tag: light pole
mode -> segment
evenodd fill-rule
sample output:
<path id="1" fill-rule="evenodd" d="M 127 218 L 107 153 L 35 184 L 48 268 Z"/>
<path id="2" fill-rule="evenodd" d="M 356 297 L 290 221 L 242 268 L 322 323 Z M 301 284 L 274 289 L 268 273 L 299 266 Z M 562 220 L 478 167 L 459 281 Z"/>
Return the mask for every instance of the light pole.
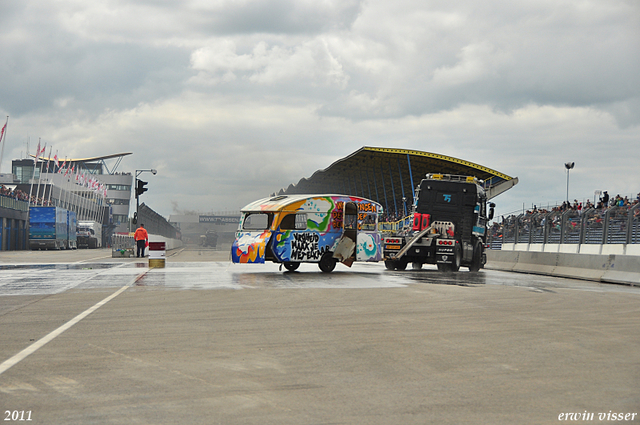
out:
<path id="1" fill-rule="evenodd" d="M 137 179 L 139 175 L 144 172 L 150 172 L 154 175 L 158 174 L 156 169 L 144 169 L 142 170 L 135 170 L 135 184 L 136 210 L 133 220 L 133 224 L 137 224 L 138 213 L 139 209 L 139 196 L 144 192 L 148 190 L 144 187 L 147 183 Z"/>
<path id="2" fill-rule="evenodd" d="M 567 169 L 567 194 L 566 198 L 568 204 L 569 202 L 569 174 L 570 170 L 574 168 L 575 164 L 575 162 L 568 162 L 564 164 L 566 169 Z"/>

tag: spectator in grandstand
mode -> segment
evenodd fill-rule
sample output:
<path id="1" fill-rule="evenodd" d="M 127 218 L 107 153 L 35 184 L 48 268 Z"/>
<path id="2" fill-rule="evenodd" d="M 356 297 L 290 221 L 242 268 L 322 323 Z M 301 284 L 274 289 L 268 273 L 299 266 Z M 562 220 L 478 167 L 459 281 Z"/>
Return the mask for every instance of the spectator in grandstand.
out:
<path id="1" fill-rule="evenodd" d="M 603 207 L 604 207 L 608 206 L 609 200 L 609 196 L 607 191 L 604 191 L 604 193 L 602 197 L 600 198 L 600 202 L 601 202 Z"/>
<path id="2" fill-rule="evenodd" d="M 144 224 L 141 223 L 139 228 L 135 231 L 134 236 L 134 240 L 136 241 L 137 251 L 137 257 L 140 258 L 145 256 L 144 252 L 148 241 L 148 234 L 145 228 L 144 229 Z"/>

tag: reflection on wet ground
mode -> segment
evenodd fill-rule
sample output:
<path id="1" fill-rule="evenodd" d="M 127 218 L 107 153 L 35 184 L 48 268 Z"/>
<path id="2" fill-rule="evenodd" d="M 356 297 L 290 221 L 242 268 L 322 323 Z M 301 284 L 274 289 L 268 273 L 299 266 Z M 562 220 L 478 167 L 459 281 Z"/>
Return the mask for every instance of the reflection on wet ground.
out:
<path id="1" fill-rule="evenodd" d="M 315 264 L 304 264 L 295 272 L 282 271 L 277 264 L 251 265 L 232 264 L 228 262 L 167 262 L 164 268 L 149 269 L 147 260 L 133 263 L 89 263 L 22 265 L 0 265 L 0 295 L 42 295 L 60 293 L 69 290 L 112 288 L 129 284 L 132 278 L 146 270 L 146 274 L 136 282 L 135 287 L 141 289 L 185 289 L 198 290 L 263 288 L 267 289 L 290 288 L 347 288 L 351 289 L 366 288 L 395 288 L 421 284 L 436 285 L 454 285 L 473 288 L 482 285 L 497 285 L 523 288 L 537 292 L 553 292 L 559 289 L 566 289 L 601 292 L 623 292 L 640 294 L 640 288 L 622 285 L 602 284 L 596 282 L 487 270 L 472 274 L 466 270 L 454 273 L 441 273 L 435 267 L 419 270 L 387 271 L 382 264 L 355 264 L 350 268 L 339 265 L 334 272 L 327 274 L 320 271 Z"/>

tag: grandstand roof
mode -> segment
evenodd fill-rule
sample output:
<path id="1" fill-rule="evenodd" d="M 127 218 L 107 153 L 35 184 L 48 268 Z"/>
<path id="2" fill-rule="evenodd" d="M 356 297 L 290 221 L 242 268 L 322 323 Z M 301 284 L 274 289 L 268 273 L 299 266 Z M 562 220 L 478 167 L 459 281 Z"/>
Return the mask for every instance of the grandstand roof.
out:
<path id="1" fill-rule="evenodd" d="M 121 153 L 102 156 L 85 158 L 71 159 L 66 159 L 67 162 L 91 162 L 122 157 L 133 154 L 130 152 L 128 153 Z M 40 161 L 54 161 L 54 158 L 48 158 L 40 157 Z M 29 155 L 32 157 L 35 157 L 34 153 Z"/>
<path id="2" fill-rule="evenodd" d="M 363 147 L 346 157 L 338 160 L 325 169 L 316 171 L 311 177 L 302 179 L 296 184 L 280 190 L 279 194 L 341 193 L 366 197 L 381 203 L 397 201 L 405 197 L 412 203 L 414 189 L 427 173 L 455 174 L 476 177 L 485 182 L 488 198 L 492 198 L 517 184 L 518 179 L 484 166 L 468 161 L 440 154 L 414 150 L 372 147 Z"/>
<path id="3" fill-rule="evenodd" d="M 102 170 L 106 170 L 108 174 L 114 174 L 124 157 L 133 153 L 127 152 L 94 157 L 71 159 L 64 158 L 65 163 L 70 166 L 74 164 L 81 164 L 83 168 L 90 172 L 94 172 L 98 169 Z M 115 164 L 110 169 L 104 160 L 117 158 Z M 40 157 L 39 160 L 48 163 L 54 161 L 55 163 L 55 158 L 50 158 Z M 31 157 L 35 158 L 35 154 L 30 154 Z M 58 157 L 58 161 L 62 161 L 62 159 Z"/>

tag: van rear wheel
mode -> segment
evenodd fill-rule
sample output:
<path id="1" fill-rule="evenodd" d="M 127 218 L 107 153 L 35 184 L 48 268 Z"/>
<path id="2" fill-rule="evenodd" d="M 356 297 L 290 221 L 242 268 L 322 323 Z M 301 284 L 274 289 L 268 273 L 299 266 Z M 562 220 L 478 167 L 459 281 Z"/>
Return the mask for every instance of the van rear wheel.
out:
<path id="1" fill-rule="evenodd" d="M 337 261 L 333 256 L 333 252 L 326 252 L 321 258 L 319 265 L 320 270 L 325 273 L 329 273 L 333 271 L 335 268 Z"/>

